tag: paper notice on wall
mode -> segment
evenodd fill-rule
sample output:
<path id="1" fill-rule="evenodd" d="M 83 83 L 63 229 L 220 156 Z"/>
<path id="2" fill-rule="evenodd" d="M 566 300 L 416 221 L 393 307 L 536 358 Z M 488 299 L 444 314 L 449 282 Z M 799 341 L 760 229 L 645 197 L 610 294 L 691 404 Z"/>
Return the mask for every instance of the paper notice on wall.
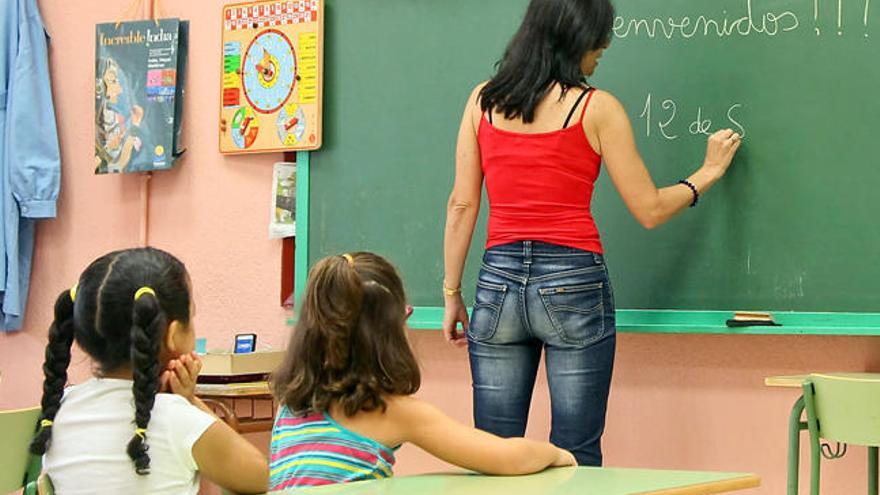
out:
<path id="1" fill-rule="evenodd" d="M 296 213 L 295 209 L 296 197 L 296 163 L 280 162 L 274 165 L 272 185 L 272 196 L 269 235 L 270 239 L 282 238 L 295 236 L 296 232 L 295 223 Z"/>

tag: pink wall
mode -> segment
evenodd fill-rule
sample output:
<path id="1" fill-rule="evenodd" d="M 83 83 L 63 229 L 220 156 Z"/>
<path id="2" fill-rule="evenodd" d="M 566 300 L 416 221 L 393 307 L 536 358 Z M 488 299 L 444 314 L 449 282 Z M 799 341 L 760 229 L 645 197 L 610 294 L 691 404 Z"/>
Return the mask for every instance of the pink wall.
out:
<path id="1" fill-rule="evenodd" d="M 185 261 L 193 278 L 197 310 L 197 332 L 209 338 L 209 346 L 227 344 L 236 331 L 257 331 L 263 342 L 278 346 L 284 343 L 286 313 L 279 306 L 281 242 L 268 240 L 268 227 L 272 166 L 282 156 L 224 157 L 217 152 L 220 9 L 223 1 L 163 2 L 166 14 L 191 19 L 190 63 L 183 139 L 188 151 L 174 171 L 156 174 L 152 180 L 150 243 L 170 251 Z M 0 336 L 0 408 L 28 404 L 38 401 L 40 360 L 54 300 L 59 292 L 72 284 L 88 262 L 109 250 L 134 246 L 139 242 L 140 176 L 93 176 L 94 24 L 116 20 L 129 5 L 129 0 L 40 0 L 39 4 L 52 39 L 50 57 L 57 118 L 62 150 L 62 188 L 57 219 L 39 224 L 30 299 L 24 332 Z M 77 378 L 88 372 L 87 364 L 78 359 Z"/>
<path id="2" fill-rule="evenodd" d="M 661 335 L 621 335 L 605 442 L 607 464 L 615 466 L 744 471 L 757 472 L 763 479 L 763 487 L 750 493 L 784 494 L 787 414 L 796 392 L 762 387 L 763 376 L 818 370 L 864 370 L 880 368 L 880 350 L 873 339 L 817 337 L 736 337 Z M 286 340 L 285 312 L 278 307 L 280 242 L 267 240 L 267 213 L 272 163 L 281 156 L 223 157 L 217 151 L 217 140 L 220 0 L 166 2 L 165 13 L 192 20 L 189 75 L 184 140 L 189 150 L 179 168 L 153 177 L 151 243 L 171 251 L 186 261 L 194 281 L 198 331 L 212 345 L 225 344 L 236 331 L 257 331 L 262 342 L 282 347 Z M 92 176 L 94 23 L 113 20 L 129 4 L 128 0 L 40 0 L 40 4 L 53 40 L 51 62 L 63 159 L 63 181 L 58 220 L 44 222 L 39 227 L 30 303 L 24 332 L 0 336 L 0 409 L 32 405 L 39 401 L 42 353 L 55 295 L 70 285 L 87 262 L 109 250 L 138 244 L 139 177 L 98 177 Z M 413 332 L 413 343 L 424 367 L 423 395 L 462 421 L 470 422 L 470 383 L 465 352 L 448 347 L 437 332 Z M 834 494 L 863 492 L 865 455 L 856 447 L 845 459 L 827 464 L 825 483 Z M 403 447 L 398 472 L 402 474 L 441 469 L 443 465 L 412 447 Z M 539 381 L 529 435 L 545 439 L 549 422 L 546 382 Z M 74 381 L 88 375 L 88 362 L 79 354 L 75 359 Z"/>

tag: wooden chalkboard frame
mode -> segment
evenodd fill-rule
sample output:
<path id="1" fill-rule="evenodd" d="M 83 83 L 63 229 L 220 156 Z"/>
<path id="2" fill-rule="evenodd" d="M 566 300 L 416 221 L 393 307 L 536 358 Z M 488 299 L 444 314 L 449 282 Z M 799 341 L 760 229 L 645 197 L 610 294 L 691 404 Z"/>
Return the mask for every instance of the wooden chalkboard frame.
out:
<path id="1" fill-rule="evenodd" d="M 880 335 L 880 313 L 808 312 L 773 312 L 774 320 L 781 326 L 763 326 L 732 328 L 726 327 L 726 321 L 733 316 L 734 311 L 643 310 L 623 309 L 617 311 L 617 331 L 632 333 L 759 335 L 812 335 L 873 336 Z M 295 252 L 295 300 L 298 305 L 304 290 L 309 268 L 309 255 L 310 155 L 309 151 L 299 151 L 296 156 L 297 170 L 296 210 L 297 248 Z M 409 327 L 414 330 L 440 330 L 442 322 L 443 307 L 416 307 L 409 321 Z"/>

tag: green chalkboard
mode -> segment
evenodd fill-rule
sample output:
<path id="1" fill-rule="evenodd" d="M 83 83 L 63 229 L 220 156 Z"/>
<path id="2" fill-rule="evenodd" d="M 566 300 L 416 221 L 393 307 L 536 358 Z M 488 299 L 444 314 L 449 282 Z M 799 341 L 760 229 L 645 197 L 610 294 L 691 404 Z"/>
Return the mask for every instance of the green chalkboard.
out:
<path id="1" fill-rule="evenodd" d="M 880 120 L 880 4 L 873 10 L 868 0 L 821 2 L 817 0 L 619 0 L 614 41 L 600 62 L 592 83 L 615 94 L 628 110 L 642 155 L 658 185 L 673 183 L 700 166 L 705 148 L 705 132 L 728 126 L 745 132 L 745 141 L 729 173 L 698 205 L 660 228 L 647 232 L 634 221 L 604 173 L 595 194 L 594 207 L 620 309 L 697 311 L 741 309 L 806 312 L 873 313 L 880 307 L 880 228 L 876 222 L 880 168 L 875 151 Z M 441 306 L 442 246 L 445 204 L 453 179 L 455 138 L 465 100 L 473 86 L 488 77 L 525 11 L 527 0 L 328 0 L 326 14 L 325 147 L 311 155 L 308 212 L 308 258 L 311 263 L 326 255 L 362 249 L 383 253 L 401 268 L 413 304 L 427 308 Z M 485 204 L 464 279 L 474 281 L 485 236 Z"/>

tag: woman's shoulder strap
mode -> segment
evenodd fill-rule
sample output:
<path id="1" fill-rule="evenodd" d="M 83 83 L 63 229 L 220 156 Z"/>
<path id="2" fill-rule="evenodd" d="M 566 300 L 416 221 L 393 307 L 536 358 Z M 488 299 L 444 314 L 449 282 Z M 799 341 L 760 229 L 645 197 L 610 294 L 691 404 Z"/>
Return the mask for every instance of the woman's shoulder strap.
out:
<path id="1" fill-rule="evenodd" d="M 572 106 L 565 120 L 564 124 L 561 128 L 567 128 L 574 113 L 576 109 L 581 102 L 584 98 L 591 90 L 591 88 L 584 88 L 582 92 Z M 582 114 L 581 119 L 584 118 Z"/>

